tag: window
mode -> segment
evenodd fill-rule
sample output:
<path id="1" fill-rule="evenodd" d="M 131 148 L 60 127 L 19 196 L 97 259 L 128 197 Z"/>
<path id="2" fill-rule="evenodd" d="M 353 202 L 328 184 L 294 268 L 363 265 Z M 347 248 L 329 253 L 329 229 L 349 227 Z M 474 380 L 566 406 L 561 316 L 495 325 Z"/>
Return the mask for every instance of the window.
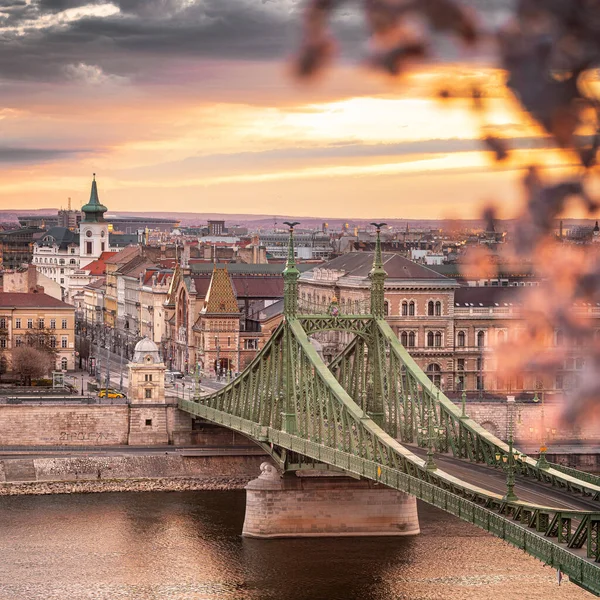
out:
<path id="1" fill-rule="evenodd" d="M 435 316 L 441 316 L 442 312 L 442 306 L 440 301 L 437 301 L 435 304 Z"/>
<path id="2" fill-rule="evenodd" d="M 66 357 L 63 357 L 61 360 L 61 369 L 63 370 L 67 370 L 68 366 L 68 361 Z"/>
<path id="3" fill-rule="evenodd" d="M 92 254 L 93 245 L 91 241 L 86 241 L 86 254 Z"/>
<path id="4" fill-rule="evenodd" d="M 456 390 L 459 391 L 463 391 L 465 388 L 465 379 L 464 375 L 459 375 L 456 380 Z"/>
<path id="5" fill-rule="evenodd" d="M 150 427 L 152 426 L 152 419 L 145 419 L 145 426 Z"/>
<path id="6" fill-rule="evenodd" d="M 460 347 L 465 347 L 466 339 L 465 332 L 463 331 L 459 331 L 457 335 L 457 346 Z"/>
<path id="7" fill-rule="evenodd" d="M 427 368 L 427 373 L 429 377 L 435 386 L 439 387 L 441 383 L 441 368 L 439 364 L 435 363 L 430 363 Z"/>
<path id="8" fill-rule="evenodd" d="M 67 348 L 68 346 L 68 338 L 63 336 L 61 340 L 61 347 L 63 348 Z"/>
<path id="9" fill-rule="evenodd" d="M 482 391 L 485 389 L 484 386 L 484 377 L 480 375 L 478 375 L 476 379 L 476 383 L 477 389 L 478 391 Z"/>
<path id="10" fill-rule="evenodd" d="M 427 346 L 429 347 L 433 347 L 434 345 L 434 333 L 431 331 L 430 330 L 427 334 Z"/>
<path id="11" fill-rule="evenodd" d="M 410 331 L 408 337 L 408 345 L 409 347 L 413 347 L 416 345 L 415 338 L 415 332 Z"/>
<path id="12" fill-rule="evenodd" d="M 415 305 L 414 301 L 410 301 L 408 306 L 409 316 L 415 316 Z"/>
<path id="13" fill-rule="evenodd" d="M 15 339 L 15 346 L 18 347 L 22 346 L 22 340 L 21 336 L 17 336 Z"/>
<path id="14" fill-rule="evenodd" d="M 38 329 L 44 329 L 45 325 L 45 322 L 43 318 L 39 318 L 38 321 Z"/>
<path id="15" fill-rule="evenodd" d="M 152 389 L 145 389 L 145 398 L 147 399 L 152 398 Z"/>
<path id="16" fill-rule="evenodd" d="M 400 339 L 402 345 L 406 347 L 408 344 L 408 336 L 407 332 L 403 331 L 401 334 Z"/>
<path id="17" fill-rule="evenodd" d="M 389 301 L 385 300 L 384 303 L 384 315 L 387 316 L 389 315 Z"/>
<path id="18" fill-rule="evenodd" d="M 76 263 L 75 259 L 70 259 L 69 264 L 71 265 L 75 265 Z"/>
<path id="19" fill-rule="evenodd" d="M 428 316 L 434 316 L 434 303 L 433 301 L 429 301 L 428 303 L 428 307 L 427 312 Z"/>
<path id="20" fill-rule="evenodd" d="M 0 340 L 0 348 L 5 349 L 7 346 L 7 340 L 5 337 L 1 337 Z"/>
<path id="21" fill-rule="evenodd" d="M 145 381 L 148 382 L 152 382 L 152 374 L 145 374 Z"/>
<path id="22" fill-rule="evenodd" d="M 555 389 L 560 390 L 564 388 L 564 381 L 563 374 L 558 373 L 560 374 L 556 374 L 555 383 Z"/>
<path id="23" fill-rule="evenodd" d="M 67 329 L 67 319 L 62 319 L 62 329 Z"/>
<path id="24" fill-rule="evenodd" d="M 244 341 L 244 349 L 247 350 L 257 350 L 258 348 L 258 339 L 247 339 L 245 340 Z"/>
<path id="25" fill-rule="evenodd" d="M 57 344 L 57 341 L 56 336 L 51 336 L 50 339 L 50 347 L 52 348 L 56 348 Z"/>
<path id="26" fill-rule="evenodd" d="M 231 337 L 228 336 L 227 339 L 227 346 L 229 347 L 231 344 Z"/>
<path id="27" fill-rule="evenodd" d="M 485 345 L 485 332 L 483 331 L 479 331 L 477 334 L 477 346 L 480 347 L 484 347 Z"/>
<path id="28" fill-rule="evenodd" d="M 64 274 L 64 268 L 61 268 L 60 271 L 61 274 Z"/>
<path id="29" fill-rule="evenodd" d="M 60 278 L 60 283 L 63 284 L 64 284 L 64 278 Z"/>
<path id="30" fill-rule="evenodd" d="M 65 260 L 61 258 L 59 262 L 60 265 L 64 265 L 65 264 Z"/>
<path id="31" fill-rule="evenodd" d="M 457 359 L 457 370 L 460 371 L 464 371 L 465 369 L 465 359 Z"/>
<path id="32" fill-rule="evenodd" d="M 55 319 L 51 319 L 50 322 L 50 329 L 56 329 L 56 321 Z"/>
<path id="33" fill-rule="evenodd" d="M 505 333 L 503 330 L 499 330 L 497 334 L 497 343 L 500 344 L 504 343 L 505 339 Z"/>
<path id="34" fill-rule="evenodd" d="M 404 301 L 402 303 L 402 307 L 401 312 L 402 316 L 408 316 L 408 302 Z"/>
<path id="35" fill-rule="evenodd" d="M 6 318 L 2 317 L 1 319 L 0 317 L 0 329 L 6 329 L 7 325 L 7 321 Z"/>
<path id="36" fill-rule="evenodd" d="M 442 335 L 440 332 L 436 332 L 434 335 L 434 343 L 435 347 L 441 347 L 442 345 Z"/>

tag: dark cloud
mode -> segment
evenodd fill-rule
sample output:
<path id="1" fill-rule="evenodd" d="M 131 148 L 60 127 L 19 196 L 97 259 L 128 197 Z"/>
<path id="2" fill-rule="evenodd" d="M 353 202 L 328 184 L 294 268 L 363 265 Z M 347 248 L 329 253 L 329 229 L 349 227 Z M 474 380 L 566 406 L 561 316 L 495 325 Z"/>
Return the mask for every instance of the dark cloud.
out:
<path id="1" fill-rule="evenodd" d="M 68 159 L 80 154 L 90 152 L 87 150 L 71 149 L 73 150 L 53 149 L 30 148 L 16 147 L 4 147 L 0 146 L 0 165 L 5 165 L 28 164 L 50 162 L 57 160 Z"/>
<path id="2" fill-rule="evenodd" d="M 303 0 L 278 0 L 274 2 L 262 2 L 258 0 L 199 0 L 192 4 L 184 0 L 38 0 L 28 5 L 16 1 L 0 5 L 0 79 L 53 81 L 64 78 L 66 65 L 79 64 L 99 66 L 106 74 L 143 78 L 148 72 L 165 69 L 164 76 L 168 78 L 168 62 L 177 57 L 234 60 L 280 60 L 297 49 Z M 342 55 L 354 58 L 362 55 L 365 38 L 364 24 L 355 3 L 350 3 L 335 19 L 334 30 L 342 45 Z M 120 13 L 102 17 L 88 16 L 70 22 L 58 21 L 59 13 L 68 9 L 112 4 L 119 7 Z M 469 0 L 470 4 L 488 11 L 503 10 L 510 0 Z M 42 18 L 50 16 L 55 19 L 54 24 L 41 26 Z"/>

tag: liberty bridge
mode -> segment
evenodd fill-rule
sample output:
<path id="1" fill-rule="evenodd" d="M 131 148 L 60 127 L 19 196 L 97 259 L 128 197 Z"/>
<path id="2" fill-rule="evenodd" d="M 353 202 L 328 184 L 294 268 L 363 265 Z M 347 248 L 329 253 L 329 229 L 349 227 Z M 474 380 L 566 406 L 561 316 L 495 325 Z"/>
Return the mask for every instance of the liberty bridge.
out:
<path id="1" fill-rule="evenodd" d="M 322 471 L 340 473 L 422 500 L 488 532 L 569 576 L 572 582 L 600 597 L 600 477 L 546 462 L 543 452 L 537 461 L 513 448 L 512 433 L 506 444 L 467 416 L 464 401 L 461 410 L 428 378 L 397 339 L 385 319 L 384 288 L 386 276 L 382 259 L 380 229 L 383 224 L 377 224 L 377 240 L 372 270 L 369 314 L 345 314 L 335 300 L 319 314 L 299 300 L 298 289 L 299 272 L 294 259 L 294 223 L 290 223 L 287 261 L 284 271 L 284 319 L 265 346 L 242 374 L 216 393 L 179 402 L 180 410 L 241 433 L 260 445 L 272 458 L 282 474 Z M 326 332 L 343 332 L 352 336 L 352 341 L 331 363 L 325 364 L 309 337 Z M 507 471 L 505 494 L 481 483 L 480 471 Z"/>

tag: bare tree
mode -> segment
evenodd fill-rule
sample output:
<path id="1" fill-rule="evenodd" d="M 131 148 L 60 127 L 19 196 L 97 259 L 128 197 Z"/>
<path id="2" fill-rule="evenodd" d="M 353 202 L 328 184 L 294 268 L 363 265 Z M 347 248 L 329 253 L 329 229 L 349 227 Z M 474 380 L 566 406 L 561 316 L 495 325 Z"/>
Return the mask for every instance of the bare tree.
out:
<path id="1" fill-rule="evenodd" d="M 12 370 L 19 375 L 24 385 L 31 385 L 32 379 L 46 376 L 53 368 L 55 363 L 52 354 L 31 346 L 22 346 L 12 349 Z"/>

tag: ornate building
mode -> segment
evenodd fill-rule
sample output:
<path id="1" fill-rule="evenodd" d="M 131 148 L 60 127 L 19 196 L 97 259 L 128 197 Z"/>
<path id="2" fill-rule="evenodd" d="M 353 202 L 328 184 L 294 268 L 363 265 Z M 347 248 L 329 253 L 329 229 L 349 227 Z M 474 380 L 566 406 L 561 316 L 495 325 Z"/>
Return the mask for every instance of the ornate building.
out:
<path id="1" fill-rule="evenodd" d="M 169 439 L 167 428 L 167 404 L 164 387 L 165 381 L 165 366 L 161 359 L 157 345 L 151 339 L 144 338 L 136 344 L 133 359 L 128 365 L 129 375 L 128 399 L 130 406 L 130 415 L 128 444 L 133 445 L 152 445 L 169 444 Z"/>
<path id="2" fill-rule="evenodd" d="M 220 375 L 238 369 L 240 364 L 240 312 L 232 282 L 226 267 L 220 268 L 215 267 L 211 279 L 208 291 L 198 318 L 193 327 L 194 345 L 197 350 L 197 358 L 203 370 L 215 372 Z"/>
<path id="3" fill-rule="evenodd" d="M 205 270 L 206 265 L 187 266 L 185 262 L 176 265 L 164 306 L 166 313 L 166 335 L 163 341 L 163 352 L 169 368 L 191 373 L 198 362 L 204 374 L 213 374 L 225 371 L 235 373 L 241 371 L 262 347 L 281 318 L 281 310 L 273 312 L 269 308 L 283 297 L 283 284 L 280 265 L 250 265 L 244 264 L 212 265 L 212 271 Z"/>
<path id="4" fill-rule="evenodd" d="M 574 349 L 564 362 L 564 368 L 556 375 L 541 377 L 533 373 L 525 373 L 508 381 L 497 370 L 494 347 L 512 338 L 516 339 L 527 325 L 522 317 L 516 287 L 480 287 L 462 286 L 455 280 L 398 255 L 383 253 L 383 266 L 386 272 L 384 316 L 400 340 L 419 365 L 435 383 L 448 391 L 497 392 L 502 395 L 510 391 L 563 390 L 574 386 L 583 367 L 583 348 L 580 356 Z M 300 312 L 309 313 L 327 312 L 332 304 L 344 314 L 367 314 L 370 309 L 370 273 L 373 262 L 373 253 L 351 253 L 337 258 L 302 274 L 299 280 Z M 349 340 L 347 334 L 334 332 L 318 337 L 324 357 L 331 360 Z M 592 326 L 600 331 L 600 306 L 588 307 L 574 306 L 572 310 L 588 316 Z M 546 343 L 548 347 L 560 349 L 563 337 L 558 330 Z"/>

